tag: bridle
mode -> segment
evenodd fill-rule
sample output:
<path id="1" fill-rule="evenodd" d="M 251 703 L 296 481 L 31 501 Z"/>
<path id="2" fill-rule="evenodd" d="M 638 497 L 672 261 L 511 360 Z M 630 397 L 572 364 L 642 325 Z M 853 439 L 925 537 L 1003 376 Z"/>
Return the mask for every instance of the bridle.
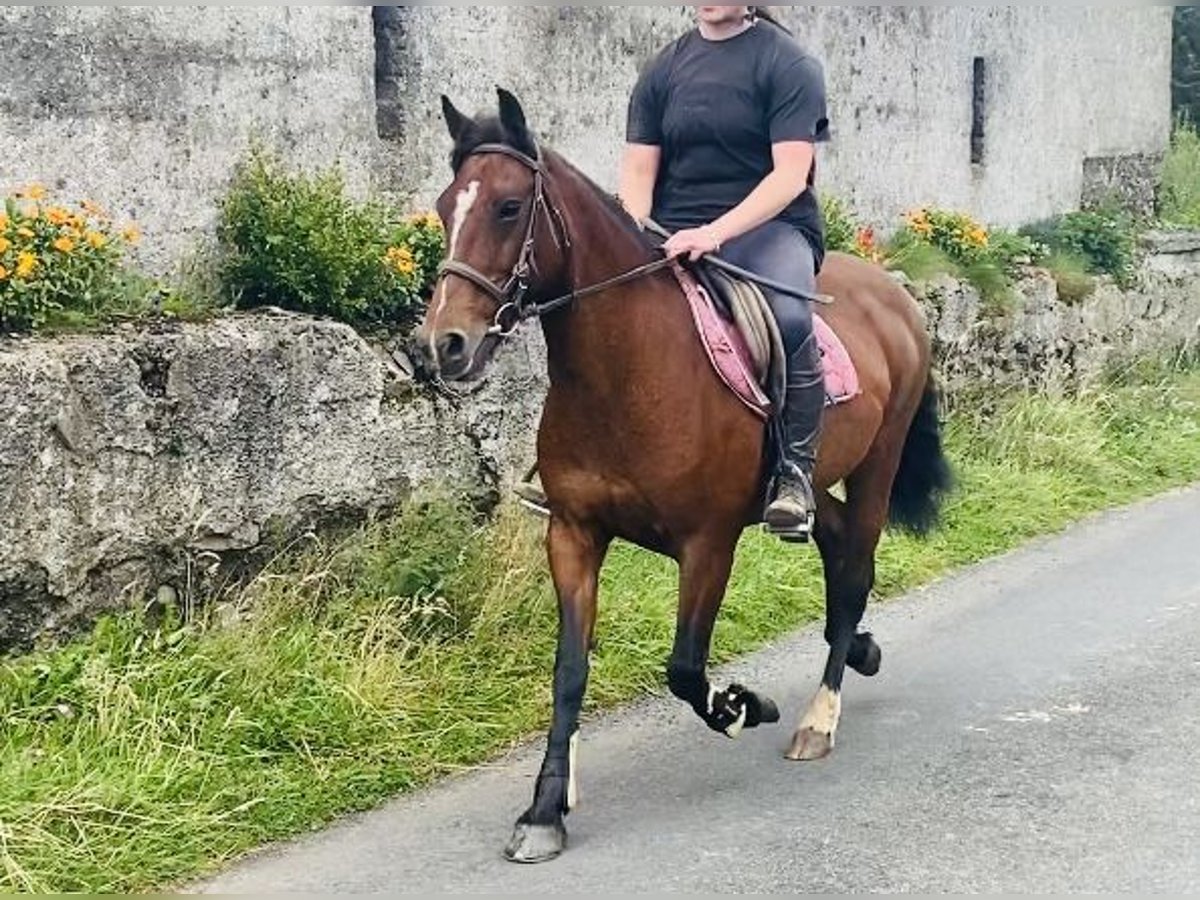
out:
<path id="1" fill-rule="evenodd" d="M 439 268 L 434 288 L 447 276 L 456 276 L 468 281 L 492 298 L 498 305 L 497 315 L 485 335 L 505 338 L 512 334 L 522 321 L 544 316 L 587 296 L 596 294 L 672 265 L 673 260 L 668 258 L 652 261 L 615 277 L 581 289 L 572 288 L 569 292 L 553 299 L 539 303 L 529 300 L 530 274 L 538 272 L 534 249 L 539 213 L 544 213 L 551 236 L 558 247 L 566 254 L 568 272 L 571 268 L 571 241 L 562 213 L 549 197 L 546 187 L 548 174 L 539 154 L 534 158 L 504 144 L 486 143 L 473 148 L 468 155 L 501 154 L 518 161 L 533 173 L 534 182 L 531 209 L 518 258 L 505 282 L 499 286 L 471 265 L 455 260 L 445 260 Z"/>

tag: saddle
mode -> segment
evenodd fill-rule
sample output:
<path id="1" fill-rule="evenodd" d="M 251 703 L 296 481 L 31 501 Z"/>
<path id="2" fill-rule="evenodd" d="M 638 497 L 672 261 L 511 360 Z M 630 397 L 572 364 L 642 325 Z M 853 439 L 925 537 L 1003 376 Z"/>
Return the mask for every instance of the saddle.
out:
<path id="1" fill-rule="evenodd" d="M 721 270 L 701 265 L 691 271 L 677 264 L 674 270 L 690 306 L 697 329 L 716 373 L 741 401 L 761 418 L 769 420 L 783 407 L 786 381 L 786 360 L 783 341 L 774 317 L 760 288 L 751 282 L 736 278 Z M 861 393 L 856 369 L 842 341 L 820 315 L 814 312 L 813 323 L 825 374 L 827 407 L 847 402 Z"/>

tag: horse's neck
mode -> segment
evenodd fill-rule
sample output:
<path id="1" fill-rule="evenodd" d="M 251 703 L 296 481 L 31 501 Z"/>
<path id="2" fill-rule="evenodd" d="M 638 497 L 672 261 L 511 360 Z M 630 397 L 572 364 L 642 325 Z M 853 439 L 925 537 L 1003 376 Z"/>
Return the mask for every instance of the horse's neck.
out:
<path id="1" fill-rule="evenodd" d="M 646 389 L 642 377 L 669 376 L 672 365 L 687 363 L 689 350 L 701 352 L 689 335 L 693 326 L 683 296 L 669 272 L 661 270 L 603 292 L 584 297 L 562 311 L 543 320 L 552 384 L 580 391 L 611 395 Z M 573 248 L 571 279 L 574 289 L 581 290 L 622 274 L 657 258 L 586 183 L 572 173 L 564 180 L 563 212 Z"/>

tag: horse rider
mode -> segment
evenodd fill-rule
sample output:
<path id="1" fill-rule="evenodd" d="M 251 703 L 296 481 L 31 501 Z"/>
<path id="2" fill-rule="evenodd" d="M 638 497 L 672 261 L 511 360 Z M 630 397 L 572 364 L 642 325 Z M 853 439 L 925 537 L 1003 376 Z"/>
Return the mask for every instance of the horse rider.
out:
<path id="1" fill-rule="evenodd" d="M 643 70 L 630 97 L 618 197 L 636 222 L 649 217 L 673 233 L 663 246 L 665 254 L 696 260 L 706 253 L 813 295 L 825 250 L 823 221 L 814 191 L 815 144 L 829 139 L 823 68 L 764 7 L 696 6 L 696 26 L 661 50 Z M 825 398 L 824 376 L 808 302 L 764 287 L 764 293 L 779 326 L 786 353 L 786 395 L 782 413 L 783 447 L 773 495 L 763 517 L 769 531 L 791 540 L 807 540 L 816 510 L 812 482 Z M 541 491 L 527 479 L 516 491 L 528 505 L 545 507 Z"/>

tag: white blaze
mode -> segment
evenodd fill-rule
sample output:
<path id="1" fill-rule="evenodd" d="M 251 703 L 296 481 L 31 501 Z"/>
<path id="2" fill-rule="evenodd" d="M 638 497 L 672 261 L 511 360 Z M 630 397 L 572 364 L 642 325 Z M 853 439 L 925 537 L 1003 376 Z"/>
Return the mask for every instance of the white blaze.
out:
<path id="1" fill-rule="evenodd" d="M 478 196 L 480 184 L 479 180 L 472 180 L 467 187 L 458 193 L 452 223 L 447 257 L 449 261 L 455 258 L 457 244 L 464 224 Z M 432 359 L 436 359 L 436 346 L 437 322 L 447 303 L 447 279 L 443 279 L 440 286 L 440 297 L 431 320 L 429 340 Z"/>

